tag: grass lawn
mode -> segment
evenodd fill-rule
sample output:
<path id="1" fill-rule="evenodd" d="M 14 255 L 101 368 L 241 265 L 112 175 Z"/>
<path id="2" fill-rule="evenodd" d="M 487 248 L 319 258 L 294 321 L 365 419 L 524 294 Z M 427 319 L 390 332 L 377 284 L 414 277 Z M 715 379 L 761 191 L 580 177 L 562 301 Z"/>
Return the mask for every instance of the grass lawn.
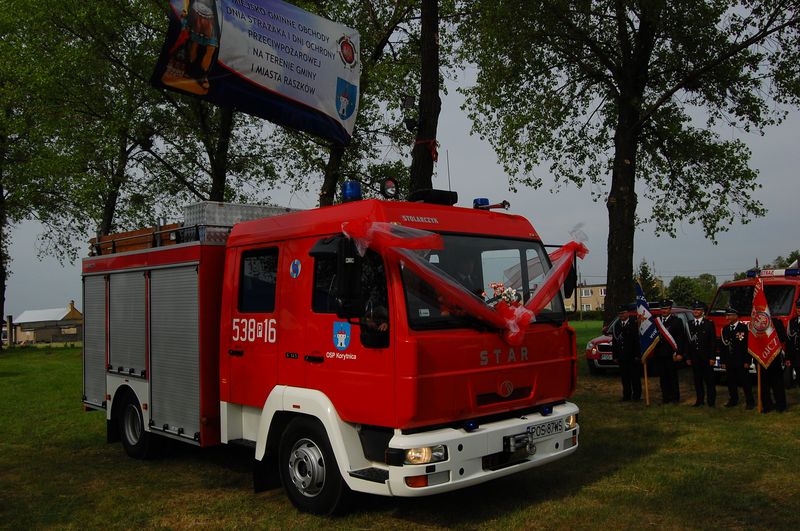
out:
<path id="1" fill-rule="evenodd" d="M 24 348 L 0 352 L 0 528 L 132 528 L 136 527 L 287 528 L 331 527 L 342 528 L 507 528 L 618 529 L 623 528 L 798 529 L 800 490 L 800 407 L 797 389 L 789 390 L 790 410 L 783 414 L 760 415 L 742 408 L 690 408 L 693 398 L 687 370 L 682 373 L 684 405 L 647 407 L 640 403 L 619 403 L 620 389 L 616 376 L 589 377 L 582 356 L 587 339 L 599 334 L 599 322 L 577 322 L 580 382 L 573 400 L 580 406 L 581 440 L 577 453 L 563 460 L 534 470 L 453 493 L 420 499 L 360 497 L 354 510 L 342 518 L 325 519 L 298 513 L 279 490 L 254 495 L 251 488 L 250 455 L 242 449 L 224 447 L 202 450 L 180 444 L 170 445 L 165 456 L 153 461 L 137 461 L 126 457 L 120 444 L 105 444 L 105 422 L 102 413 L 81 411 L 81 357 L 79 349 L 58 348 L 46 349 Z M 651 379 L 651 393 L 658 394 L 657 379 Z M 728 392 L 719 386 L 720 403 Z"/>

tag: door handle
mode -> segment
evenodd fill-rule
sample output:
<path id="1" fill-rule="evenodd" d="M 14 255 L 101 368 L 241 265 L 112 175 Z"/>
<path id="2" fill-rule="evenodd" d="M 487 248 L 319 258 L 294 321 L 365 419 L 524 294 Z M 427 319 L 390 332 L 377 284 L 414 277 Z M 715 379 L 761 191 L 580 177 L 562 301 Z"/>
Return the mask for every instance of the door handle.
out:
<path id="1" fill-rule="evenodd" d="M 304 360 L 311 363 L 322 363 L 324 360 L 324 356 L 323 356 L 304 355 Z"/>
<path id="2" fill-rule="evenodd" d="M 229 349 L 229 355 L 234 356 L 238 356 L 240 357 L 244 355 L 244 351 L 242 350 Z"/>

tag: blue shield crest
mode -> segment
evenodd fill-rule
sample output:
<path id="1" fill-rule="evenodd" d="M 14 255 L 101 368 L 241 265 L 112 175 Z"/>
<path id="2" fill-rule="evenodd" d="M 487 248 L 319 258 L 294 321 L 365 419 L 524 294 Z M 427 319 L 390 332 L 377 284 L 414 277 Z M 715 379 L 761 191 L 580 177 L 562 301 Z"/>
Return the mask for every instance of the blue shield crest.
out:
<path id="1" fill-rule="evenodd" d="M 296 279 L 300 275 L 301 269 L 301 264 L 300 260 L 296 259 L 291 263 L 290 268 L 290 274 L 291 278 Z"/>
<path id="2" fill-rule="evenodd" d="M 335 104 L 338 116 L 341 120 L 346 120 L 352 116 L 355 110 L 358 93 L 358 88 L 354 85 L 341 78 L 337 78 L 336 100 Z"/>
<path id="3" fill-rule="evenodd" d="M 351 335 L 351 325 L 346 322 L 341 322 L 335 321 L 333 327 L 333 343 L 336 349 L 341 351 L 345 350 L 349 347 Z"/>

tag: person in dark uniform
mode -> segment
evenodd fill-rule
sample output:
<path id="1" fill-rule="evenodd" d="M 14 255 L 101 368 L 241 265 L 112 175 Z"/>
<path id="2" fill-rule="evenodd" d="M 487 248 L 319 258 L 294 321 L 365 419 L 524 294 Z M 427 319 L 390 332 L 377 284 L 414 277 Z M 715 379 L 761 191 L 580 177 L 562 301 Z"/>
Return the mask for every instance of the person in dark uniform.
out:
<path id="1" fill-rule="evenodd" d="M 638 322 L 631 316 L 636 310 L 635 304 L 620 306 L 617 320 L 610 331 L 612 336 L 612 350 L 614 358 L 619 366 L 622 386 L 622 401 L 641 400 L 641 380 L 640 371 Z"/>
<path id="2" fill-rule="evenodd" d="M 737 311 L 729 307 L 726 311 L 727 324 L 722 328 L 721 335 L 722 342 L 727 348 L 727 354 L 725 358 L 725 366 L 727 374 L 729 399 L 724 407 L 735 407 L 739 402 L 738 386 L 742 386 L 746 404 L 746 409 L 753 409 L 755 405 L 752 390 L 749 368 L 753 361 L 748 351 L 748 339 L 749 331 L 747 325 L 739 321 Z"/>
<path id="3" fill-rule="evenodd" d="M 707 404 L 711 407 L 715 407 L 716 393 L 716 388 L 713 368 L 715 360 L 714 352 L 715 340 L 715 329 L 713 323 L 705 319 L 706 305 L 700 301 L 693 305 L 692 311 L 694 319 L 689 321 L 689 343 L 687 363 L 692 369 L 696 394 L 696 400 L 694 407 L 703 406 L 707 396 Z"/>
<path id="4" fill-rule="evenodd" d="M 785 345 L 785 350 L 786 356 L 797 375 L 800 379 L 800 299 L 798 299 L 795 304 L 797 308 L 797 316 L 788 321 L 787 333 L 787 337 Z"/>
<path id="5" fill-rule="evenodd" d="M 658 368 L 662 395 L 663 404 L 680 402 L 680 395 L 677 368 L 677 363 L 684 359 L 687 340 L 683 322 L 671 313 L 673 302 L 668 299 L 660 302 L 660 310 L 663 327 L 672 337 L 676 345 L 674 349 L 663 334 L 656 348 L 654 359 Z"/>
<path id="6" fill-rule="evenodd" d="M 785 388 L 783 374 L 783 368 L 785 364 L 791 365 L 791 363 L 786 357 L 783 347 L 780 352 L 766 369 L 762 368 L 760 372 L 762 408 L 762 413 L 767 413 L 774 409 L 779 412 L 785 411 L 787 406 Z M 779 318 L 773 317 L 772 322 L 778 336 L 781 346 L 787 344 L 787 336 L 786 329 L 783 323 Z"/>

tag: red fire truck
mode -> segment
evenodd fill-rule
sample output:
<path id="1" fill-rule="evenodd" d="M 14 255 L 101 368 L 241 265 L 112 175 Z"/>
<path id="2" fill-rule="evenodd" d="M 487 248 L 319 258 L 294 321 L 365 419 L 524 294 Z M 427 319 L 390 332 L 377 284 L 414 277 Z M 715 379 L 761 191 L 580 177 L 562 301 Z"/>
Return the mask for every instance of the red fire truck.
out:
<path id="1" fill-rule="evenodd" d="M 795 302 L 800 296 L 800 268 L 788 268 L 786 269 L 765 269 L 748 271 L 744 279 L 726 282 L 719 287 L 710 308 L 709 318 L 715 325 L 717 337 L 717 353 L 715 371 L 720 374 L 725 372 L 724 364 L 723 347 L 720 337 L 721 330 L 727 323 L 725 316 L 726 309 L 730 307 L 736 310 L 742 322 L 749 322 L 752 306 L 754 287 L 757 277 L 761 278 L 772 317 L 782 320 L 783 324 L 787 325 L 789 320 L 797 316 Z M 792 371 L 787 371 L 787 379 L 793 378 Z M 756 368 L 754 363 L 751 367 L 751 373 L 755 374 Z"/>
<path id="2" fill-rule="evenodd" d="M 440 235 L 442 248 L 414 251 L 427 265 L 472 289 L 484 289 L 494 281 L 513 282 L 525 301 L 550 267 L 550 260 L 532 224 L 519 216 L 485 210 L 454 207 L 455 199 L 443 203 L 357 200 L 330 207 L 298 212 L 259 211 L 242 213 L 235 205 L 202 203 L 181 224 L 93 240 L 94 255 L 83 260 L 85 322 L 83 402 L 86 408 L 106 411 L 108 442 L 119 440 L 132 458 L 148 458 L 160 436 L 196 445 L 241 444 L 253 447 L 256 491 L 281 483 L 298 509 L 325 515 L 340 509 L 350 490 L 382 495 L 420 496 L 458 489 L 548 463 L 575 452 L 578 442 L 577 406 L 567 401 L 577 385 L 575 332 L 566 322 L 561 293 L 556 295 L 525 331 L 518 347 L 510 345 L 496 328 L 464 312 L 450 311 L 436 287 L 409 268 L 368 248 L 362 259 L 343 232 L 343 223 L 355 220 L 419 229 Z"/>

